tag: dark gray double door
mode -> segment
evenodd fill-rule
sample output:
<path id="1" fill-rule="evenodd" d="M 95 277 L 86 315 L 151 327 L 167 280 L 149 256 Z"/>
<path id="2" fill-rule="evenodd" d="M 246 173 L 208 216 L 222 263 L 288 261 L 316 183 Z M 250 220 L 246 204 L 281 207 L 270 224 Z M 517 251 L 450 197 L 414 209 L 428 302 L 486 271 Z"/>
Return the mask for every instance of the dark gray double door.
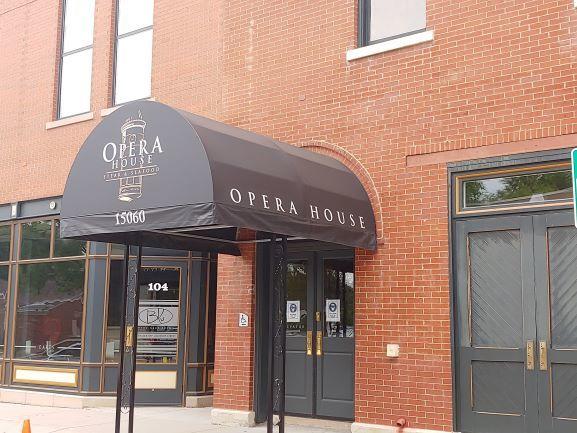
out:
<path id="1" fill-rule="evenodd" d="M 286 409 L 288 413 L 299 415 L 350 419 L 354 418 L 354 261 L 350 252 L 346 251 L 340 252 L 295 253 L 290 256 L 288 264 L 287 281 L 287 301 Z"/>
<path id="2" fill-rule="evenodd" d="M 458 429 L 464 433 L 577 433 L 577 232 L 570 212 L 474 219 L 455 222 L 455 267 L 456 311 L 457 403 Z"/>

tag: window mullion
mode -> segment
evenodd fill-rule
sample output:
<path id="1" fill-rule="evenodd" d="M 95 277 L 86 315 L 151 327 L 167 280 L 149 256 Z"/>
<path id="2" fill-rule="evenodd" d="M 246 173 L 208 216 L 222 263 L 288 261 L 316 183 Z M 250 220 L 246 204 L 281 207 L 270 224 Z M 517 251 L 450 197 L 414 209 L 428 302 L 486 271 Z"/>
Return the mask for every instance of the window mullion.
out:
<path id="1" fill-rule="evenodd" d="M 63 57 L 74 54 L 94 48 L 93 47 L 93 45 L 87 45 L 87 46 L 79 48 L 65 52 L 62 53 L 62 57 Z"/>
<path id="2" fill-rule="evenodd" d="M 148 26 L 133 30 L 132 31 L 121 34 L 117 34 L 117 39 L 121 39 L 127 37 L 153 29 L 153 25 L 149 26 Z"/>

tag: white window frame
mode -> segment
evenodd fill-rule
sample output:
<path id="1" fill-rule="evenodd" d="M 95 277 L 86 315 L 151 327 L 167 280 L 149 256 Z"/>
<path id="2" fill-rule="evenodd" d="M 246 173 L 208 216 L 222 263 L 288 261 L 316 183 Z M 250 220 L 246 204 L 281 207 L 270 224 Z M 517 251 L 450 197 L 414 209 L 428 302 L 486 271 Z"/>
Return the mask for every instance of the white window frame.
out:
<path id="1" fill-rule="evenodd" d="M 151 30 L 154 36 L 154 24 L 136 29 L 126 33 L 119 35 L 119 22 L 120 0 L 115 0 L 116 13 L 115 34 L 113 71 L 112 100 L 112 108 L 118 107 L 132 101 L 126 101 L 119 103 L 116 102 L 117 96 L 117 78 L 118 56 L 118 50 L 119 40 L 128 37 Z M 135 100 L 147 100 L 151 99 L 151 94 Z M 151 74 L 151 81 L 152 79 L 152 72 Z"/>
<path id="2" fill-rule="evenodd" d="M 66 29 L 65 25 L 66 21 L 66 0 L 62 0 L 61 7 L 62 7 L 61 14 L 60 52 L 59 66 L 58 73 L 58 83 L 57 106 L 57 118 L 56 122 L 60 121 L 60 120 L 84 115 L 91 112 L 90 106 L 87 111 L 70 114 L 65 116 L 61 116 L 61 104 L 63 76 L 63 66 L 65 57 L 71 55 L 91 49 L 93 49 L 93 45 L 94 41 L 92 36 L 91 44 L 65 52 L 64 41 L 65 43 L 65 33 Z M 91 77 L 91 86 L 92 84 L 92 75 Z M 90 96 L 90 104 L 92 98 Z M 92 18 L 94 21 L 94 14 Z M 49 123 L 55 123 L 54 121 Z"/>

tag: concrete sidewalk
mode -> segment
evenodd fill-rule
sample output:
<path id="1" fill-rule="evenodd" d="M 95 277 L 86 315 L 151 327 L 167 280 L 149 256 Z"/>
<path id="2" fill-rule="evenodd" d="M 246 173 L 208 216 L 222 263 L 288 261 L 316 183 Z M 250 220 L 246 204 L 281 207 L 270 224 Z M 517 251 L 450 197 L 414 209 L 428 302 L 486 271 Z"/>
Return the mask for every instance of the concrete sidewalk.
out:
<path id="1" fill-rule="evenodd" d="M 114 433 L 114 409 L 110 408 L 78 409 L 72 409 L 0 403 L 0 433 L 21 433 L 23 421 L 30 418 L 32 433 Z M 210 408 L 197 409 L 164 407 L 138 407 L 135 412 L 135 433 L 241 433 L 245 432 L 256 433 L 266 432 L 266 427 L 260 426 L 253 428 L 216 426 L 211 424 Z M 314 422 L 318 425 L 295 425 L 295 421 L 301 424 L 301 420 L 296 421 L 291 419 L 287 423 L 286 433 L 350 433 L 350 428 L 344 423 L 334 423 L 328 422 L 322 427 L 323 422 Z"/>

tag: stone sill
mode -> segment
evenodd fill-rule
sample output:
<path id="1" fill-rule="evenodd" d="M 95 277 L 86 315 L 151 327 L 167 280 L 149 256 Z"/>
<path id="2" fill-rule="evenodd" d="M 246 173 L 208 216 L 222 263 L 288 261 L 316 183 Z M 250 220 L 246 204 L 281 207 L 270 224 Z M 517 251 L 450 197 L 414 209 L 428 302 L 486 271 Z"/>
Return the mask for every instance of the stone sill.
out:
<path id="1" fill-rule="evenodd" d="M 119 105 L 103 109 L 100 112 L 101 117 L 105 117 L 109 115 L 125 104 L 121 104 Z M 156 101 L 156 99 L 152 97 L 150 98 L 143 99 L 146 101 Z"/>
<path id="2" fill-rule="evenodd" d="M 396 50 L 407 47 L 435 40 L 434 39 L 434 31 L 426 31 L 390 40 L 375 44 L 353 49 L 347 51 L 346 56 L 346 61 L 351 61 L 390 51 Z"/>
<path id="3" fill-rule="evenodd" d="M 87 113 L 81 114 L 74 116 L 64 118 L 49 122 L 46 123 L 45 128 L 47 130 L 69 125 L 82 122 L 88 121 L 94 119 L 94 115 L 92 111 Z"/>

